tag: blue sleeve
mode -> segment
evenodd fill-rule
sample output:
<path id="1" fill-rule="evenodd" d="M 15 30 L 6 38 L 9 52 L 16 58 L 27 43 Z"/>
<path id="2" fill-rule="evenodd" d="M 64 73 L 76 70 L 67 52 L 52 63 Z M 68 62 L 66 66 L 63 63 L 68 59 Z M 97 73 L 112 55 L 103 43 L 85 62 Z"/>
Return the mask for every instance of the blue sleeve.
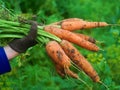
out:
<path id="1" fill-rule="evenodd" d="M 6 73 L 6 72 L 10 72 L 11 70 L 11 69 L 8 59 L 6 55 L 3 47 L 0 47 L 0 75 Z"/>

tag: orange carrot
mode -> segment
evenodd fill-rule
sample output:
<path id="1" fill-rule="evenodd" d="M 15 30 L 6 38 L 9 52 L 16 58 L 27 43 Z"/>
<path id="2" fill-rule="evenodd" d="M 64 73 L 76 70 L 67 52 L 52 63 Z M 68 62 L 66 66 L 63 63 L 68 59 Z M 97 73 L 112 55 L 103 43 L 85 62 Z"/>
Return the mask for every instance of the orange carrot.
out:
<path id="1" fill-rule="evenodd" d="M 46 50 L 48 54 L 52 59 L 55 64 L 55 65 L 59 65 L 60 66 L 56 66 L 57 72 L 62 76 L 64 76 L 64 73 L 72 77 L 77 78 L 78 77 L 77 74 L 76 74 L 71 71 L 70 71 L 69 67 L 71 66 L 70 59 L 65 53 L 59 44 L 55 41 L 52 41 L 48 42 L 46 46 Z"/>
<path id="2" fill-rule="evenodd" d="M 77 79 L 79 78 L 77 74 L 72 71 L 67 67 L 66 68 L 62 67 L 58 64 L 55 64 L 57 73 L 62 77 L 65 77 L 66 73 L 69 77 L 70 76 Z"/>
<path id="3" fill-rule="evenodd" d="M 75 18 L 67 18 L 69 19 L 65 19 L 61 21 L 61 23 L 67 21 L 83 21 L 83 19 Z"/>
<path id="4" fill-rule="evenodd" d="M 81 20 L 77 20 L 75 21 L 65 21 L 61 22 L 61 28 L 67 30 L 72 31 L 77 30 L 88 29 L 98 27 L 102 27 L 110 25 L 105 22 L 90 22 Z"/>
<path id="5" fill-rule="evenodd" d="M 63 49 L 68 56 L 69 57 L 70 57 L 73 62 L 81 69 L 89 76 L 90 76 L 93 81 L 98 82 L 100 81 L 100 79 L 97 73 L 91 65 L 84 57 L 85 56 L 82 56 L 78 50 L 69 42 L 65 40 L 62 40 L 60 44 Z"/>
<path id="6" fill-rule="evenodd" d="M 64 52 L 60 46 L 56 41 L 51 41 L 47 43 L 46 48 L 48 55 L 50 55 L 50 56 L 54 61 L 56 64 L 60 64 L 62 67 L 67 66 L 70 67 L 71 63 L 70 65 L 70 59 L 69 58 Z M 63 66 L 63 65 L 64 65 L 65 66 Z"/>
<path id="7" fill-rule="evenodd" d="M 55 64 L 57 73 L 62 77 L 65 77 L 65 73 L 64 68 L 62 68 L 59 64 Z"/>
<path id="8" fill-rule="evenodd" d="M 61 25 L 62 22 L 71 21 L 81 21 L 83 19 L 75 18 L 67 18 L 69 19 L 60 20 L 62 21 L 55 22 L 49 25 Z"/>
<path id="9" fill-rule="evenodd" d="M 96 43 L 96 40 L 89 36 L 83 34 L 75 33 L 75 34 L 84 39 L 92 43 Z"/>
<path id="10" fill-rule="evenodd" d="M 58 28 L 52 26 L 48 26 L 44 28 L 44 30 L 59 37 L 59 38 L 67 40 L 80 46 L 89 50 L 94 51 L 98 51 L 99 49 L 96 45 L 90 42 L 85 40 L 73 33 L 69 31 Z"/>
<path id="11" fill-rule="evenodd" d="M 72 71 L 67 67 L 66 69 L 65 67 L 65 73 L 66 73 L 70 76 L 74 78 L 79 79 L 79 76 L 75 73 Z"/>

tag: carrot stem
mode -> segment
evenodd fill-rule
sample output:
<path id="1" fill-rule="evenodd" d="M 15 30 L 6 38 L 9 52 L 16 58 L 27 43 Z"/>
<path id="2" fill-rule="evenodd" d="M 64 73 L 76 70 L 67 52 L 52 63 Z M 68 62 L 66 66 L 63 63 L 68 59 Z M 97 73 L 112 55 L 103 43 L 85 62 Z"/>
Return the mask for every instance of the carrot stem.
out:
<path id="1" fill-rule="evenodd" d="M 25 36 L 25 34 L 26 36 L 30 28 L 30 25 L 28 24 L 24 24 L 17 22 L 9 21 L 0 19 L 0 38 L 7 38 L 11 39 L 16 38 L 21 38 Z M 50 39 L 54 40 L 58 42 L 62 41 L 61 40 L 60 38 L 52 34 L 50 34 L 50 33 L 43 30 L 44 28 L 44 26 L 38 26 L 38 32 L 37 41 L 39 42 L 43 42 L 44 44 L 44 41 L 48 41 L 48 39 Z M 42 37 L 44 37 L 43 41 L 42 38 Z"/>
<path id="2" fill-rule="evenodd" d="M 84 84 L 90 89 L 90 87 L 85 81 L 80 78 L 77 79 L 82 82 Z"/>

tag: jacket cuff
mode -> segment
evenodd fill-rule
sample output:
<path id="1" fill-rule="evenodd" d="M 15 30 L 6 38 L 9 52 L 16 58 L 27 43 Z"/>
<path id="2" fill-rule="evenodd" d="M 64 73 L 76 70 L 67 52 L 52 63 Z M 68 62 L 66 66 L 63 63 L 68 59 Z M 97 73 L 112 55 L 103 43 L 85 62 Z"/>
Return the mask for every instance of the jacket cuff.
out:
<path id="1" fill-rule="evenodd" d="M 3 47 L 0 47 L 0 75 L 6 73 L 6 72 L 10 72 L 11 71 L 11 67 L 8 59 L 5 52 Z"/>

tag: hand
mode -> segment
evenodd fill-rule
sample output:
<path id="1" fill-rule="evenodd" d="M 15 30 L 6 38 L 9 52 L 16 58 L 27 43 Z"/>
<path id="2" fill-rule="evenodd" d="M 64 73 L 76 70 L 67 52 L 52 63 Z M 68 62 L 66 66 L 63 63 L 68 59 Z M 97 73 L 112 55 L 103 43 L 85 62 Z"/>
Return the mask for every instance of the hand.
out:
<path id="1" fill-rule="evenodd" d="M 30 30 L 28 34 L 28 35 L 21 39 L 15 39 L 9 43 L 9 46 L 14 50 L 19 53 L 21 53 L 25 52 L 28 48 L 33 46 L 37 44 L 36 40 L 35 40 L 37 36 L 37 23 L 32 21 L 31 23 L 30 21 L 31 26 Z"/>

